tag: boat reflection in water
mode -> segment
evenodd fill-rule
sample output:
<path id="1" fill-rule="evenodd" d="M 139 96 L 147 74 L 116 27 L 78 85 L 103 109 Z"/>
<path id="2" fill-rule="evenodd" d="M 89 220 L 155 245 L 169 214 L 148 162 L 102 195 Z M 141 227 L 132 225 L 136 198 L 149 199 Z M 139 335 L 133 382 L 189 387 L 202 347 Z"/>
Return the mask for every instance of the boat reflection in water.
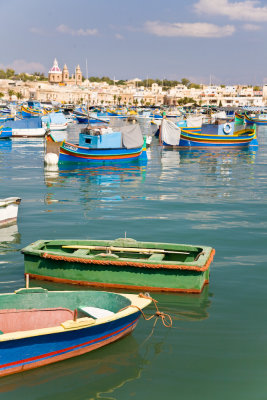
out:
<path id="1" fill-rule="evenodd" d="M 12 140 L 10 139 L 2 139 L 4 140 L 0 140 L 0 154 L 3 153 L 8 153 L 12 151 Z"/>
<path id="2" fill-rule="evenodd" d="M 145 361 L 139 353 L 138 344 L 133 336 L 131 335 L 118 342 L 116 342 L 102 349 L 80 356 L 21 374 L 12 375 L 2 378 L 0 392 L 3 397 L 12 394 L 13 398 L 19 397 L 26 398 L 30 398 L 35 391 L 42 394 L 42 398 L 48 400 L 58 398 L 79 399 L 111 398 L 107 394 L 111 393 L 128 382 L 139 378 Z"/>
<path id="3" fill-rule="evenodd" d="M 171 315 L 173 321 L 173 325 L 177 327 L 179 326 L 176 321 L 198 321 L 206 319 L 209 317 L 208 310 L 211 304 L 211 299 L 212 295 L 209 290 L 209 286 L 207 284 L 203 289 L 203 291 L 199 294 L 186 294 L 180 293 L 174 294 L 170 293 L 166 294 L 153 294 L 153 296 L 158 302 L 161 306 L 161 312 L 167 313 Z"/>
<path id="4" fill-rule="evenodd" d="M 161 164 L 162 168 L 161 175 L 162 179 L 177 180 L 177 173 L 180 180 L 185 179 L 187 184 L 192 190 L 196 187 L 195 183 L 198 179 L 198 186 L 202 181 L 203 193 L 198 191 L 198 195 L 207 196 L 231 196 L 231 192 L 235 190 L 236 184 L 245 186 L 248 179 L 253 179 L 254 175 L 254 169 L 251 164 L 254 164 L 257 152 L 254 148 L 246 148 L 242 149 L 218 149 L 213 150 L 207 149 L 176 149 L 172 150 L 166 149 L 162 150 L 161 155 Z M 229 192 L 225 193 L 225 186 L 228 186 Z"/>
<path id="5" fill-rule="evenodd" d="M 20 244 L 20 241 L 21 237 L 18 231 L 18 227 L 16 223 L 0 229 L 0 248 L 4 247 L 8 247 L 9 244 Z"/>
<path id="6" fill-rule="evenodd" d="M 50 188 L 55 187 L 65 187 L 71 185 L 72 187 L 79 186 L 82 197 L 82 202 L 88 202 L 96 199 L 101 202 L 118 201 L 124 199 L 123 188 L 127 189 L 127 198 L 131 197 L 131 190 L 133 193 L 132 197 L 136 196 L 136 188 L 145 181 L 146 175 L 146 165 L 143 165 L 131 163 L 126 165 L 114 165 L 104 166 L 106 165 L 91 167 L 79 166 L 71 164 L 65 164 L 57 166 L 47 166 L 44 170 L 44 177 L 46 186 Z M 49 204 L 57 200 L 52 200 L 54 194 L 50 193 L 47 196 L 46 203 Z"/>

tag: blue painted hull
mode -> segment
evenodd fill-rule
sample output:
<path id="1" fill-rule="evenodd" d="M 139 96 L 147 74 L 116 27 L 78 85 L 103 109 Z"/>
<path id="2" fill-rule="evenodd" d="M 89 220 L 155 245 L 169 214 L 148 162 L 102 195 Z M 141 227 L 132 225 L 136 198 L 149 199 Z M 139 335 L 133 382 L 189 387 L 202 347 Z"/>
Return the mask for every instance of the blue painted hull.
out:
<path id="1" fill-rule="evenodd" d="M 59 161 L 60 162 L 98 163 L 102 163 L 119 162 L 127 162 L 137 160 L 142 158 L 143 160 L 146 159 L 146 152 L 143 146 L 138 148 L 132 149 L 119 148 L 117 149 L 91 149 L 68 143 L 64 142 L 60 148 Z"/>
<path id="2" fill-rule="evenodd" d="M 0 342 L 0 376 L 7 375 L 38 367 L 66 359 L 86 353 L 115 341 L 128 334 L 133 330 L 136 325 L 141 314 L 139 310 L 135 313 L 120 319 L 95 326 L 57 333 L 47 334 L 30 337 L 23 339 L 17 339 Z"/>
<path id="3" fill-rule="evenodd" d="M 267 124 L 267 120 L 262 120 L 255 118 L 248 117 L 245 113 L 244 117 L 244 121 L 248 124 L 264 125 L 265 127 Z"/>
<path id="4" fill-rule="evenodd" d="M 76 115 L 76 120 L 77 118 L 78 123 L 85 124 L 89 124 L 87 123 L 94 124 L 94 123 L 97 124 L 95 123 L 99 124 L 99 120 L 93 119 L 89 119 L 88 117 L 84 117 L 82 116 Z"/>
<path id="5" fill-rule="evenodd" d="M 11 137 L 12 135 L 12 129 L 7 127 L 6 127 L 1 130 L 3 131 L 0 131 L 0 139 L 6 139 Z"/>
<path id="6" fill-rule="evenodd" d="M 257 146 L 257 140 L 254 129 L 249 129 L 241 132 L 244 133 L 239 132 L 239 135 L 212 135 L 186 131 L 184 130 L 181 131 L 180 140 L 178 147 L 183 147 L 187 148 L 196 147 L 213 147 L 219 148 L 223 147 L 236 148 L 241 148 L 253 145 Z M 164 142 L 163 145 L 168 146 Z"/>

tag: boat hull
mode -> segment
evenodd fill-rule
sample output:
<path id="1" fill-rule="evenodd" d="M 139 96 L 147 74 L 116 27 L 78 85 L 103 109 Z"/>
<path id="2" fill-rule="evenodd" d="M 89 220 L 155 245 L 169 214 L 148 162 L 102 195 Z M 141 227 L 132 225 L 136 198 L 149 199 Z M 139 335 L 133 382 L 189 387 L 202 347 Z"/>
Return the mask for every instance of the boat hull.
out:
<path id="1" fill-rule="evenodd" d="M 105 163 L 121 161 L 130 161 L 137 160 L 142 157 L 143 159 L 146 154 L 145 148 L 141 147 L 133 149 L 117 148 L 119 149 L 91 149 L 75 145 L 70 143 L 64 142 L 60 147 L 59 158 L 59 162 L 63 162 L 98 163 Z"/>
<path id="2" fill-rule="evenodd" d="M 129 334 L 135 327 L 141 315 L 142 310 L 150 304 L 152 300 L 149 296 L 92 291 L 48 291 L 42 288 L 28 287 L 11 293 L 0 293 L 0 376 L 8 375 L 60 361 L 86 353 L 111 343 Z"/>
<path id="3" fill-rule="evenodd" d="M 0 228 L 14 223 L 17 221 L 18 207 L 21 201 L 21 199 L 17 198 L 8 198 L 6 199 L 0 200 Z"/>
<path id="4" fill-rule="evenodd" d="M 11 138 L 12 134 L 12 129 L 10 128 L 5 128 L 7 127 L 3 128 L 4 129 L 0 130 L 0 139 L 4 139 Z"/>
<path id="5" fill-rule="evenodd" d="M 177 292 L 200 293 L 205 285 L 209 282 L 209 269 L 215 253 L 214 249 L 208 248 L 203 252 L 203 260 L 194 262 L 198 251 L 195 247 L 191 246 L 196 253 L 184 261 L 173 261 L 164 263 L 163 259 L 160 255 L 158 257 L 144 259 L 147 256 L 139 256 L 137 258 L 122 258 L 114 260 L 108 260 L 104 258 L 96 259 L 92 259 L 85 254 L 82 249 L 79 257 L 79 251 L 75 253 L 45 250 L 46 245 L 41 249 L 43 240 L 39 241 L 22 250 L 24 254 L 25 272 L 33 279 L 44 280 L 109 289 L 143 290 L 161 292 Z M 68 245 L 69 241 L 63 241 L 61 246 Z M 148 246 L 153 247 L 153 243 L 145 243 L 146 247 Z M 50 241 L 48 246 L 53 246 L 53 241 Z M 35 251 L 36 247 L 41 248 Z M 203 250 L 199 248 L 199 253 Z M 176 248 L 180 248 L 178 244 Z"/>
<path id="6" fill-rule="evenodd" d="M 184 131 L 182 128 L 180 138 L 179 147 L 215 147 L 219 148 L 223 147 L 236 148 L 241 148 L 249 146 L 253 140 L 256 140 L 256 135 L 254 129 L 249 130 L 239 131 L 238 134 L 226 136 L 227 135 L 217 135 L 199 134 L 194 132 Z"/>
<path id="7" fill-rule="evenodd" d="M 35 129 L 12 129 L 12 137 L 44 137 L 46 133 L 46 129 L 44 128 L 37 128 Z"/>
<path id="8" fill-rule="evenodd" d="M 244 122 L 246 122 L 248 124 L 265 125 L 266 127 L 267 123 L 267 120 L 262 119 L 262 120 L 260 119 L 249 117 L 245 114 L 244 117 Z"/>
<path id="9" fill-rule="evenodd" d="M 139 310 L 136 313 L 118 320 L 103 324 L 82 329 L 31 337 L 3 342 L 0 342 L 0 376 L 3 376 L 25 371 L 67 359 L 87 353 L 116 341 L 129 334 L 135 327 L 141 314 Z"/>

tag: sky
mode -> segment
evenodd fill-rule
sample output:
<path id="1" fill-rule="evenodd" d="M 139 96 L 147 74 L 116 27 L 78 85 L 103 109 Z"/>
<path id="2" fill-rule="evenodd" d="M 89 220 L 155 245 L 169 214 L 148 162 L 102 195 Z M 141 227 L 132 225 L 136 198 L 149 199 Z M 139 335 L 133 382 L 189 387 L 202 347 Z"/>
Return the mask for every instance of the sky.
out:
<path id="1" fill-rule="evenodd" d="M 76 64 L 80 65 L 84 76 L 86 76 L 86 59 L 88 67 L 88 76 L 108 76 L 116 79 L 153 78 L 177 80 L 184 78 L 196 83 L 261 85 L 267 82 L 267 0 L 114 0 L 8 0 L 0 0 L 0 8 L 1 22 L 0 26 L 1 46 L 0 69 L 13 68 L 17 72 L 43 72 L 47 74 L 56 56 L 61 69 L 65 63 L 73 74 Z"/>

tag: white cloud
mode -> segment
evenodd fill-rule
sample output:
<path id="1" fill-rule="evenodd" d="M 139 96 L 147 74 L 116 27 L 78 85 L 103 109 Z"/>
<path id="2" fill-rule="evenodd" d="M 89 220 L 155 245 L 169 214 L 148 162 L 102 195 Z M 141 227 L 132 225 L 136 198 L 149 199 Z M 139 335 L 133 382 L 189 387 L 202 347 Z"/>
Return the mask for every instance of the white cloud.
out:
<path id="1" fill-rule="evenodd" d="M 117 33 L 116 35 L 115 33 L 115 38 L 120 40 L 124 38 L 123 37 L 121 34 Z"/>
<path id="2" fill-rule="evenodd" d="M 6 65 L 2 64 L 0 64 L 0 69 L 5 69 L 9 68 L 15 70 L 16 73 L 27 72 L 25 73 L 40 72 L 46 72 L 46 69 L 44 65 L 38 62 L 27 62 L 26 60 L 18 59 L 16 60 L 15 60 L 11 63 Z"/>
<path id="3" fill-rule="evenodd" d="M 180 37 L 178 36 L 187 37 L 217 38 L 221 37 L 230 36 L 235 32 L 235 27 L 231 25 L 218 26 L 214 24 L 206 23 L 162 23 L 158 21 L 148 21 L 143 25 L 146 31 L 157 36 L 170 37 Z"/>
<path id="4" fill-rule="evenodd" d="M 257 31 L 261 29 L 261 27 L 257 25 L 253 24 L 244 24 L 243 27 L 244 30 L 253 31 Z"/>
<path id="5" fill-rule="evenodd" d="M 35 27 L 31 27 L 29 30 L 30 32 L 36 34 L 40 35 L 44 35 L 45 33 L 43 29 L 41 28 Z"/>
<path id="6" fill-rule="evenodd" d="M 231 2 L 228 0 L 198 0 L 194 7 L 197 12 L 201 14 L 218 15 L 226 16 L 233 20 L 239 20 L 256 21 L 260 22 L 267 21 L 267 6 L 260 6 L 261 2 L 256 0 L 252 0 L 238 1 Z"/>
<path id="7" fill-rule="evenodd" d="M 98 30 L 96 29 L 81 29 L 81 28 L 76 30 L 69 27 L 63 24 L 61 24 L 55 29 L 59 32 L 63 34 L 68 34 L 74 36 L 93 36 L 98 34 Z"/>

